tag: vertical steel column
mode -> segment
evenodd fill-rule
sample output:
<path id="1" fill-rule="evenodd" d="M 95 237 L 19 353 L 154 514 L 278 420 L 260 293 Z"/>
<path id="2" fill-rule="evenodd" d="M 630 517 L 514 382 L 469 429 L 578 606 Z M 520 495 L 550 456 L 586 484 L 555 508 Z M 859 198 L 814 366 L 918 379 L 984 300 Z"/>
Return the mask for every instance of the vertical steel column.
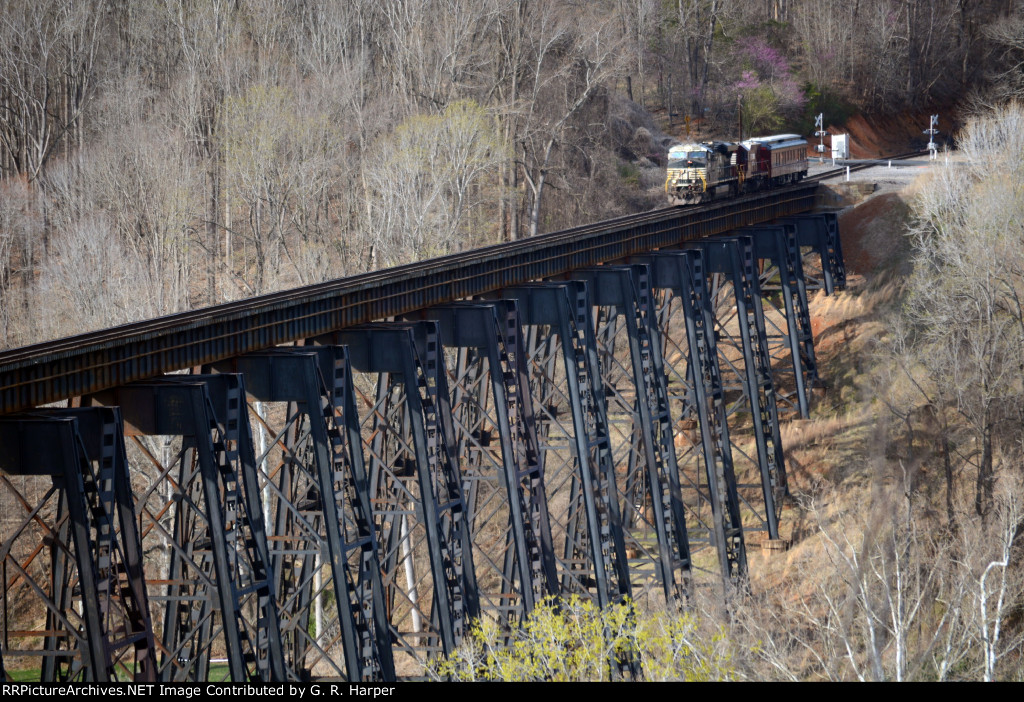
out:
<path id="1" fill-rule="evenodd" d="M 816 215 L 822 218 L 826 229 L 830 260 L 832 264 L 835 288 L 842 290 L 846 288 L 847 281 L 838 218 L 838 214 L 834 212 L 826 212 Z"/>
<path id="2" fill-rule="evenodd" d="M 824 289 L 827 295 L 833 294 L 835 290 L 845 288 L 845 269 L 838 232 L 837 216 L 833 213 L 819 213 L 788 217 L 778 220 L 779 224 L 791 225 L 795 227 L 798 245 L 802 248 L 810 248 L 812 253 L 816 254 L 823 277 L 819 280 L 809 274 L 806 258 L 803 264 L 806 289 L 811 290 Z"/>
<path id="3" fill-rule="evenodd" d="M 359 551 L 351 554 L 352 563 L 357 562 L 357 575 L 348 574 L 356 581 L 347 583 L 350 594 L 349 605 L 352 611 L 365 676 L 374 671 L 383 680 L 393 680 L 396 676 L 393 657 L 391 634 L 386 614 L 379 545 L 374 525 L 369 476 L 366 469 L 353 378 L 353 370 L 347 348 L 342 346 L 328 346 L 315 348 L 319 358 L 321 373 L 330 394 L 330 402 L 323 407 L 331 444 L 335 495 L 339 494 L 342 484 L 347 491 L 348 509 L 343 535 L 347 544 L 359 546 Z"/>
<path id="4" fill-rule="evenodd" d="M 2 646 L 8 656 L 18 657 L 21 651 L 11 647 L 11 638 L 43 638 L 41 681 L 115 681 L 122 675 L 139 682 L 156 680 L 153 656 L 155 647 L 142 578 L 141 548 L 135 526 L 119 413 L 115 408 L 97 409 L 54 410 L 17 419 L 0 419 L 0 441 L 6 449 L 0 459 L 0 483 L 25 513 L 14 533 L 1 545 L 4 600 Z M 9 609 L 12 589 L 20 604 L 40 597 L 46 613 L 45 631 L 22 630 L 21 617 L 35 615 L 36 609 L 21 604 L 15 613 Z M 46 491 L 40 483 L 32 490 L 29 476 L 51 476 L 52 486 Z M 49 524 L 45 517 L 51 497 L 56 504 L 56 514 Z M 20 584 L 33 593 L 25 599 L 17 594 Z M 22 476 L 22 489 L 15 488 L 12 477 Z M 50 568 L 41 567 L 45 554 L 50 554 Z"/>
<path id="5" fill-rule="evenodd" d="M 781 506 L 780 500 L 787 492 L 783 449 L 781 440 L 777 405 L 760 292 L 756 257 L 752 240 L 748 237 L 714 238 L 699 243 L 705 255 L 707 273 L 723 275 L 731 284 L 734 307 L 727 302 L 712 307 L 721 366 L 736 375 L 742 395 L 731 407 L 730 414 L 750 412 L 756 455 L 752 457 L 734 443 L 734 460 L 738 452 L 755 464 L 758 473 L 763 513 L 759 514 L 753 503 L 757 500 L 741 498 L 760 521 L 757 528 L 767 530 L 770 539 L 778 539 L 778 520 Z M 749 487 L 741 483 L 740 488 Z M 723 309 L 730 310 L 723 315 Z"/>
<path id="6" fill-rule="evenodd" d="M 271 434 L 270 446 L 255 458 L 271 519 L 270 554 L 289 678 L 299 680 L 307 679 L 318 662 L 351 681 L 392 680 L 395 674 L 387 625 L 368 488 L 353 401 L 347 352 L 343 347 L 328 346 L 278 350 L 244 356 L 215 366 L 218 370 L 245 374 L 247 394 L 257 402 L 275 403 L 260 413 L 250 404 L 251 416 Z M 330 636 L 310 636 L 309 627 L 315 600 L 331 586 L 337 608 L 338 631 Z M 332 655 L 332 649 L 341 642 L 341 657 Z"/>
<path id="7" fill-rule="evenodd" d="M 339 331 L 333 340 L 348 346 L 353 366 L 359 371 L 378 375 L 377 398 L 363 420 L 370 430 L 371 494 L 374 500 L 391 625 L 399 646 L 421 665 L 432 655 L 452 653 L 466 630 L 468 620 L 479 616 L 479 603 L 466 504 L 454 445 L 449 395 L 438 328 L 435 322 L 370 324 Z M 423 592 L 422 579 L 416 576 L 417 560 L 429 559 L 430 593 Z M 395 602 L 400 593 L 404 601 Z"/>
<path id="8" fill-rule="evenodd" d="M 146 594 L 143 569 L 143 554 L 135 518 L 135 509 L 131 491 L 129 466 L 126 457 L 121 414 L 119 408 L 81 408 L 58 411 L 56 417 L 72 417 L 77 421 L 83 448 L 93 470 L 84 474 L 86 496 L 93 524 L 96 562 L 99 568 L 96 593 L 104 619 L 105 650 L 113 672 L 111 679 L 125 678 L 149 682 L 156 680 L 155 643 Z"/>
<path id="9" fill-rule="evenodd" d="M 661 340 L 655 320 L 647 265 L 579 269 L 571 274 L 574 279 L 584 281 L 593 292 L 592 301 L 596 307 L 598 354 L 607 361 L 600 366 L 604 394 L 608 400 L 608 426 L 617 431 L 611 442 L 627 555 L 632 552 L 633 588 L 648 589 L 652 575 L 661 582 L 666 602 L 683 602 L 688 597 L 691 577 L 691 559 L 682 503 L 664 366 L 661 354 Z"/>
<path id="10" fill-rule="evenodd" d="M 530 384 L 534 411 L 537 418 L 541 461 L 550 509 L 565 513 L 565 520 L 554 522 L 556 548 L 562 547 L 558 565 L 562 591 L 593 597 L 601 608 L 632 595 L 620 514 L 614 494 L 615 482 L 603 389 L 600 378 L 589 295 L 585 283 L 574 282 L 537 284 L 501 290 L 501 296 L 517 301 L 524 326 L 530 339 L 528 352 L 533 378 Z M 568 424 L 563 416 L 569 412 Z"/>
<path id="11" fill-rule="evenodd" d="M 169 549 L 166 577 L 156 578 L 146 571 L 152 600 L 165 602 L 162 651 L 158 677 L 163 681 L 207 680 L 213 648 L 219 641 L 226 651 L 231 680 L 283 680 L 285 673 L 273 589 L 267 568 L 268 554 L 241 376 L 225 374 L 209 376 L 168 376 L 149 382 L 132 384 L 86 399 L 98 404 L 121 405 L 127 432 L 158 470 L 154 480 L 148 485 L 141 484 L 145 471 L 138 470 L 139 482 L 133 485 L 139 507 L 143 544 Z M 140 437 L 147 435 L 181 437 L 180 448 L 168 461 L 160 460 Z M 213 614 L 220 613 L 220 628 L 214 628 Z M 164 595 L 152 592 L 165 587 Z M 177 463 L 178 475 L 171 477 Z"/>
<path id="12" fill-rule="evenodd" d="M 210 375 L 194 375 L 184 381 L 170 375 L 165 381 L 187 383 L 198 380 L 205 384 L 212 411 L 210 429 L 217 460 L 217 469 L 225 516 L 224 542 L 231 578 L 231 603 L 239 623 L 243 656 L 248 666 L 248 678 L 263 681 L 280 681 L 286 678 L 279 620 L 271 572 L 263 510 L 250 425 L 248 419 L 243 376 L 232 374 Z M 205 477 L 207 494 L 215 494 L 213 484 Z M 214 539 L 215 551 L 219 539 Z"/>
<path id="13" fill-rule="evenodd" d="M 695 249 L 682 252 L 668 252 L 652 255 L 652 287 L 664 291 L 659 316 L 666 347 L 665 362 L 671 398 L 676 406 L 675 413 L 681 423 L 692 422 L 699 431 L 699 442 L 694 441 L 691 449 L 680 456 L 681 474 L 687 483 L 683 486 L 695 491 L 696 503 L 691 509 L 697 523 L 706 528 L 716 548 L 723 582 L 742 588 L 747 572 L 747 560 L 721 374 L 703 252 Z M 701 488 L 699 468 L 691 473 L 685 467 L 695 462 L 703 463 L 708 488 Z M 711 510 L 711 524 L 701 513 L 702 506 L 709 503 Z M 686 334 L 672 333 L 681 321 Z M 684 336 L 685 342 L 677 341 L 676 336 Z"/>
<path id="14" fill-rule="evenodd" d="M 780 363 L 780 367 L 788 364 L 793 370 L 796 401 L 788 400 L 789 404 L 797 409 L 802 418 L 809 418 L 809 386 L 818 381 L 818 375 L 800 252 L 796 240 L 795 227 L 791 225 L 744 228 L 741 233 L 752 237 L 757 258 L 769 263 L 761 272 L 761 290 L 763 299 L 767 300 L 775 314 L 766 316 L 766 323 L 776 331 L 768 338 L 783 341 L 776 351 L 775 360 L 782 361 L 789 355 L 790 364 Z M 775 317 L 781 317 L 786 327 L 784 332 Z M 781 308 L 773 298 L 776 294 L 781 297 Z M 778 275 L 778 283 L 773 281 Z"/>
<path id="15" fill-rule="evenodd" d="M 415 315 L 438 322 L 443 346 L 458 350 L 458 362 L 452 377 L 453 402 L 452 409 L 458 454 L 466 466 L 461 475 L 469 496 L 471 526 L 483 610 L 496 613 L 497 620 L 510 625 L 530 612 L 543 597 L 557 595 L 558 584 L 538 442 L 526 374 L 526 356 L 516 302 L 505 300 L 486 303 L 466 303 L 430 308 Z M 498 442 L 491 441 L 492 431 L 497 434 Z"/>

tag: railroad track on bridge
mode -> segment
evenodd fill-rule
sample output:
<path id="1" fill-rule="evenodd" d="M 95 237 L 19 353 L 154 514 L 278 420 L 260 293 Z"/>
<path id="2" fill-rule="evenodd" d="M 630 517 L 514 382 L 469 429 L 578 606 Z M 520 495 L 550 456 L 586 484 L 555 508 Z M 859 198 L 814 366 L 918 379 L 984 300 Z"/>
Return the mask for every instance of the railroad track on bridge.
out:
<path id="1" fill-rule="evenodd" d="M 528 281 L 561 275 L 576 269 L 680 244 L 788 215 L 811 211 L 816 184 L 807 184 L 691 208 L 672 207 L 624 217 L 400 267 L 233 302 L 0 352 L 0 414 L 23 410 L 139 380 L 323 334 L 350 326 L 400 315 L 420 308 L 467 298 Z"/>
<path id="2" fill-rule="evenodd" d="M 696 207 L 672 207 L 400 267 L 7 351 L 0 358 L 0 493 L 16 513 L 17 529 L 0 535 L 4 579 L 0 664 L 25 657 L 42 661 L 42 679 L 107 679 L 127 673 L 140 681 L 205 680 L 213 651 L 226 650 L 232 680 L 302 680 L 316 673 L 357 680 L 393 679 L 454 648 L 476 616 L 514 627 L 545 596 L 578 593 L 604 605 L 632 596 L 684 607 L 698 577 L 713 578 L 732 591 L 746 587 L 748 536 L 759 531 L 775 545 L 786 485 L 780 416 L 808 417 L 809 388 L 818 380 L 806 291 L 842 288 L 845 277 L 836 216 L 812 213 L 817 183 L 799 185 Z M 338 605 L 331 634 L 309 635 L 309 622 L 326 589 Z M 47 623 L 34 629 L 12 602 L 41 602 Z M 163 608 L 162 626 L 149 616 L 153 606 Z M 146 438 L 164 437 L 163 455 Z M 142 555 L 166 552 L 166 565 Z M 75 398 L 74 407 L 41 407 Z"/>

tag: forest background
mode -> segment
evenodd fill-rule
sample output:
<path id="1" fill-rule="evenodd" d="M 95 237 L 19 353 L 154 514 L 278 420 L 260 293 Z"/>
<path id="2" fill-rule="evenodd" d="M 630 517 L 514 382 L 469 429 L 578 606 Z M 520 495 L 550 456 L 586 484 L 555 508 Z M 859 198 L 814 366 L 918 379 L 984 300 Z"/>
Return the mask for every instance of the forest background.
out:
<path id="1" fill-rule="evenodd" d="M 855 111 L 897 111 L 1018 86 L 1021 40 L 1019 3 L 987 0 L 856 0 L 844 2 L 785 0 L 350 0 L 250 0 L 1 0 L 0 5 L 0 273 L 0 349 L 394 265 L 658 206 L 667 131 L 682 134 L 685 119 L 696 137 L 736 138 L 739 102 L 743 104 L 745 135 L 788 129 L 809 134 L 818 111 L 836 124 Z"/>
<path id="2" fill-rule="evenodd" d="M 793 549 L 781 569 L 765 568 L 750 597 L 727 606 L 712 595 L 683 627 L 705 677 L 872 679 L 1020 679 L 1023 581 L 1018 541 L 1024 510 L 1021 485 L 1024 432 L 1024 179 L 1017 155 L 1024 152 L 1024 112 L 1012 101 L 1024 95 L 1024 3 L 1005 0 L 306 0 L 0 0 L 0 349 L 345 276 L 661 206 L 666 148 L 682 136 L 729 139 L 783 130 L 811 134 L 816 113 L 837 125 L 856 113 L 873 115 L 954 107 L 966 127 L 959 140 L 964 167 L 944 172 L 885 215 L 885 239 L 875 241 L 889 259 L 851 291 L 815 309 L 843 340 L 843 354 L 822 352 L 823 373 L 833 385 L 812 420 L 783 428 L 796 498 L 787 506 Z"/>

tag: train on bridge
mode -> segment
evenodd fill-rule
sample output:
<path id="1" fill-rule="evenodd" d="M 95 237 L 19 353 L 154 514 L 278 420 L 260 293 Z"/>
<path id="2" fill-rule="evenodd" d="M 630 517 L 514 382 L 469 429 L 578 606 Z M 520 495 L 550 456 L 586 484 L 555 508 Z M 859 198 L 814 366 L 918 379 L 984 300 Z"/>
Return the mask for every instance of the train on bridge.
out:
<path id="1" fill-rule="evenodd" d="M 669 150 L 665 190 L 671 205 L 689 205 L 798 182 L 808 175 L 807 141 L 797 134 L 780 134 L 771 136 L 753 138 L 740 142 L 716 141 L 675 145 Z"/>
<path id="2" fill-rule="evenodd" d="M 725 596 L 747 589 L 749 543 L 778 548 L 787 480 L 780 421 L 809 415 L 810 390 L 818 381 L 808 291 L 842 289 L 845 279 L 836 213 L 813 213 L 816 185 L 809 183 L 700 208 L 667 208 L 389 269 L 0 353 L 0 682 L 15 674 L 45 681 L 199 682 L 223 675 L 236 682 L 335 679 L 364 682 L 423 676 L 431 661 L 457 650 L 477 618 L 511 632 L 547 597 L 581 596 L 601 607 L 628 599 L 643 607 L 687 607 L 696 587 L 713 584 Z"/>

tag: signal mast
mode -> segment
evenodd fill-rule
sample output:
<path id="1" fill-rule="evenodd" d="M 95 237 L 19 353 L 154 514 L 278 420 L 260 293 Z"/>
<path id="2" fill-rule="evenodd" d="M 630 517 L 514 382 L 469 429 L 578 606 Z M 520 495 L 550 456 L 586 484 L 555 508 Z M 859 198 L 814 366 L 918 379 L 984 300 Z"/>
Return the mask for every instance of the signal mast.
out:
<path id="1" fill-rule="evenodd" d="M 823 141 L 828 132 L 823 128 L 823 113 L 820 113 L 815 119 L 815 125 L 817 129 L 814 134 L 819 137 L 819 145 L 814 148 L 822 156 L 819 158 L 823 159 L 823 155 L 825 153 L 825 149 Z"/>
<path id="2" fill-rule="evenodd" d="M 934 139 L 936 134 L 940 133 L 937 126 L 939 115 L 935 114 L 930 116 L 930 127 L 922 133 L 929 135 L 929 142 L 927 145 L 930 160 L 933 160 L 937 158 L 937 145 Z"/>

